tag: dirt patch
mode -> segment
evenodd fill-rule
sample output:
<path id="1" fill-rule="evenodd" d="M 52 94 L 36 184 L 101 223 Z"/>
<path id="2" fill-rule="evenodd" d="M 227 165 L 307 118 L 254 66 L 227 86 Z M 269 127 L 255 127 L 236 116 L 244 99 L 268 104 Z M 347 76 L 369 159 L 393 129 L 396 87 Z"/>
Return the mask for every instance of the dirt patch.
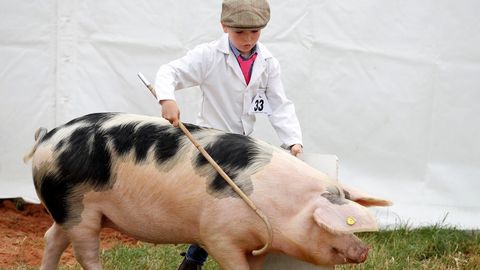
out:
<path id="1" fill-rule="evenodd" d="M 44 245 L 43 236 L 47 229 L 52 225 L 53 221 L 42 205 L 30 204 L 25 204 L 22 211 L 17 210 L 13 201 L 9 200 L 0 200 L 0 234 L 1 238 L 0 245 L 0 268 L 8 268 L 20 265 L 26 265 L 32 267 L 38 267 L 40 266 Z M 106 228 L 101 231 L 101 249 L 108 249 L 118 243 L 136 244 L 137 240 L 120 233 L 111 229 Z M 75 261 L 72 248 L 70 245 L 61 257 L 61 265 L 73 265 Z"/>

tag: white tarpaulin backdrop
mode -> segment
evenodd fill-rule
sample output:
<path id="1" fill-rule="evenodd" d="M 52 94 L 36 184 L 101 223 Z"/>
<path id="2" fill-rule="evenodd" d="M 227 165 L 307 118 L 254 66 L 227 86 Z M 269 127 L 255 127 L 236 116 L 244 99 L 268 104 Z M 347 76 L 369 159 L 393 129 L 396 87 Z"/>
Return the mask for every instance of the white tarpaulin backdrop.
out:
<path id="1" fill-rule="evenodd" d="M 272 19 L 260 39 L 280 61 L 287 95 L 293 100 L 303 129 L 305 152 L 335 154 L 340 159 L 340 179 L 344 184 L 392 200 L 396 205 L 377 213 L 383 223 L 406 222 L 413 225 L 433 224 L 442 222 L 467 228 L 480 228 L 480 104 L 480 0 L 425 0 L 421 1 L 373 0 L 271 0 Z M 183 55 L 197 44 L 217 39 L 222 33 L 219 22 L 221 1 L 153 0 L 128 1 L 124 0 L 48 0 L 14 1 L 0 0 L 0 198 L 23 196 L 35 200 L 29 165 L 22 164 L 22 156 L 32 146 L 34 131 L 40 126 L 52 128 L 82 114 L 103 111 L 120 111 L 153 115 L 161 114 L 158 105 L 135 75 L 141 70 L 151 81 L 160 65 Z M 184 122 L 194 122 L 199 92 L 197 88 L 177 92 Z M 267 119 L 259 117 L 255 135 L 276 145 L 280 144 Z"/>

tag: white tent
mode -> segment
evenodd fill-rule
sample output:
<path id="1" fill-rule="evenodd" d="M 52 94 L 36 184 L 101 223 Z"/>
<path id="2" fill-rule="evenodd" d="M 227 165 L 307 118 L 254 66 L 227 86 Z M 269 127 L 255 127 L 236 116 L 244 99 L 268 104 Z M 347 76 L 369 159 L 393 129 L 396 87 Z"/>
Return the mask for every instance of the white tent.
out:
<path id="1" fill-rule="evenodd" d="M 377 213 L 384 224 L 399 222 L 417 225 L 443 223 L 468 228 L 480 228 L 480 200 L 476 194 L 480 188 L 480 105 L 480 36 L 479 1 L 467 0 L 382 1 L 334 0 L 271 0 L 272 19 L 260 38 L 280 61 L 287 95 L 294 101 L 303 131 L 306 152 L 336 154 L 340 161 L 340 179 L 345 184 L 391 200 L 396 204 Z M 160 115 L 158 106 L 136 76 L 139 70 L 152 80 L 160 65 L 183 55 L 197 44 L 217 39 L 222 33 L 219 22 L 221 1 L 109 0 L 98 1 L 44 0 L 40 1 L 0 1 L 0 8 L 0 198 L 23 196 L 35 200 L 29 165 L 22 164 L 22 156 L 32 146 L 34 131 L 41 126 L 52 128 L 80 115 L 102 111 L 121 111 L 153 115 Z M 184 122 L 194 122 L 199 92 L 197 88 L 177 92 Z M 255 135 L 274 144 L 280 144 L 267 119 L 259 117 Z"/>

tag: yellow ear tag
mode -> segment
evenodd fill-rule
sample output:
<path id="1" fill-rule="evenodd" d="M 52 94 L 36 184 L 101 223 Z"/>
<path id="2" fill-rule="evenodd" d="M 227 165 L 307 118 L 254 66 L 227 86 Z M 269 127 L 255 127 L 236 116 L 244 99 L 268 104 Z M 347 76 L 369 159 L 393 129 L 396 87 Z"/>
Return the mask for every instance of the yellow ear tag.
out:
<path id="1" fill-rule="evenodd" d="M 356 219 L 353 217 L 348 217 L 346 221 L 348 225 L 352 226 L 356 223 Z"/>

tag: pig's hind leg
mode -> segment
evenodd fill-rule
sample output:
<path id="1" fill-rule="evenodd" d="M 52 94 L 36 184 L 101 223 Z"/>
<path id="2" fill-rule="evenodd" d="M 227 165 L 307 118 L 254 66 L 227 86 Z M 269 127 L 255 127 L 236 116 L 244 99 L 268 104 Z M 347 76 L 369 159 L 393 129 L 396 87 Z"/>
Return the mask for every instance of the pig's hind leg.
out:
<path id="1" fill-rule="evenodd" d="M 67 233 L 72 243 L 76 259 L 85 270 L 101 270 L 102 268 L 99 255 L 100 243 L 100 233 L 102 226 L 102 214 L 95 211 L 84 210 L 80 224 L 74 226 L 67 231 Z"/>
<path id="2" fill-rule="evenodd" d="M 60 226 L 55 222 L 47 231 L 44 237 L 45 241 L 45 245 L 44 254 L 42 259 L 42 263 L 40 269 L 45 270 L 56 269 L 58 265 L 61 256 L 64 251 L 68 246 L 70 242 L 66 234 Z"/>

